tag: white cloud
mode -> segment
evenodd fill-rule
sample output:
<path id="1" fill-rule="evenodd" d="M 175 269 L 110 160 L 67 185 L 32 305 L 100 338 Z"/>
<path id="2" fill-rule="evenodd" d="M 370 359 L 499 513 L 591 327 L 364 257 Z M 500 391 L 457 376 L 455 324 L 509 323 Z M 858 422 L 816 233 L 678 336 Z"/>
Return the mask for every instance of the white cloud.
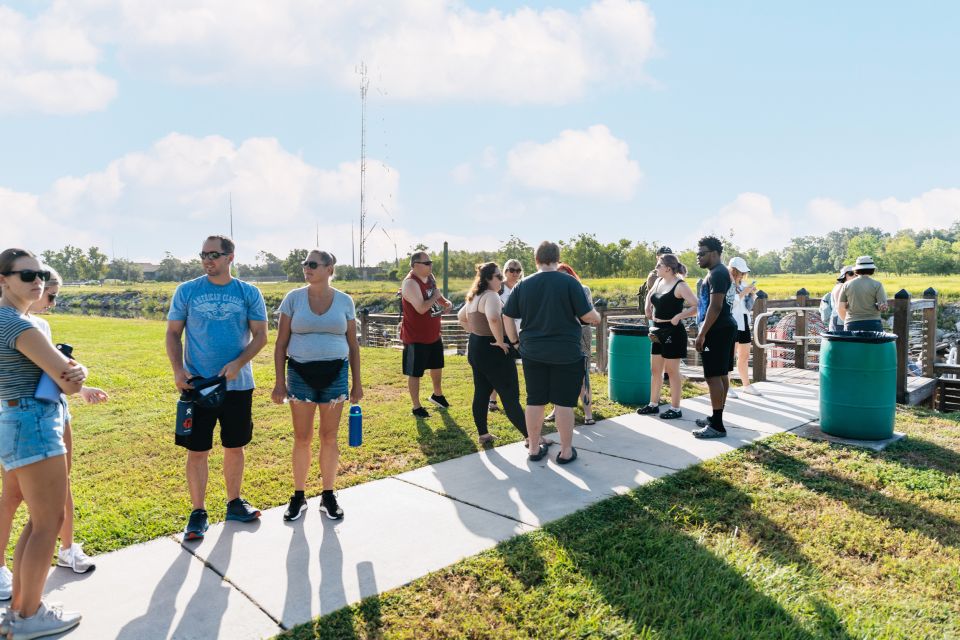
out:
<path id="1" fill-rule="evenodd" d="M 360 181 L 358 161 L 343 162 L 333 169 L 316 168 L 282 148 L 275 138 L 250 138 L 237 145 L 221 136 L 199 138 L 171 133 L 145 151 L 126 154 L 100 171 L 77 177 L 69 176 L 56 180 L 47 192 L 37 195 L 0 189 L 0 211 L 32 223 L 13 225 L 4 242 L 38 250 L 61 247 L 66 243 L 115 248 L 120 255 L 158 259 L 168 250 L 177 255 L 192 255 L 202 235 L 229 231 L 229 202 L 232 194 L 235 234 L 243 261 L 252 261 L 255 251 L 266 250 L 284 254 L 292 248 L 313 245 L 318 223 L 322 242 L 340 256 L 350 254 L 350 221 L 357 219 Z M 396 204 L 399 185 L 398 172 L 380 161 L 367 160 L 367 203 L 370 223 L 388 224 L 385 209 L 402 223 L 403 208 Z M 377 260 L 388 257 L 388 251 L 370 254 Z"/>
<path id="2" fill-rule="evenodd" d="M 24 113 L 75 114 L 103 109 L 117 94 L 116 82 L 95 69 L 100 53 L 82 29 L 46 13 L 33 20 L 8 7 L 0 6 L 0 113 Z"/>
<path id="3" fill-rule="evenodd" d="M 819 228 L 836 229 L 841 227 L 866 226 L 875 226 L 892 233 L 907 228 L 916 230 L 941 228 L 947 228 L 960 219 L 960 188 L 936 188 L 905 201 L 891 197 L 880 199 L 866 199 L 852 206 L 847 206 L 835 200 L 827 198 L 819 198 L 811 201 L 808 208 L 811 216 L 818 224 Z"/>
<path id="4" fill-rule="evenodd" d="M 789 243 L 791 237 L 795 236 L 796 227 L 789 213 L 783 212 L 775 212 L 771 199 L 763 194 L 748 192 L 739 194 L 732 202 L 720 208 L 717 214 L 705 220 L 687 240 L 688 246 L 695 246 L 696 240 L 704 235 L 711 234 L 719 236 L 731 237 L 735 244 L 744 248 L 756 248 L 762 251 L 781 249 Z M 801 236 L 808 233 L 800 230 Z"/>
<path id="5" fill-rule="evenodd" d="M 630 160 L 628 144 L 613 136 L 607 127 L 602 125 L 594 125 L 585 130 L 563 130 L 558 138 L 542 144 L 531 142 L 520 143 L 508 152 L 507 159 L 510 176 L 523 186 L 569 195 L 579 195 L 624 200 L 633 196 L 642 178 L 642 173 L 636 161 Z"/>
<path id="6" fill-rule="evenodd" d="M 489 100 L 507 103 L 560 103 L 579 98 L 595 86 L 630 84 L 643 79 L 643 64 L 653 54 L 655 22 L 648 5 L 637 0 L 598 0 L 577 13 L 562 10 L 519 8 L 511 12 L 473 10 L 459 0 L 408 0 L 305 3 L 299 0 L 278 0 L 268 3 L 221 0 L 170 0 L 166 2 L 128 2 L 97 0 L 57 0 L 48 13 L 82 29 L 97 42 L 116 47 L 118 58 L 138 71 L 156 71 L 175 81 L 236 83 L 244 85 L 329 80 L 342 87 L 357 88 L 356 63 L 366 61 L 375 86 L 390 98 L 405 100 Z"/>

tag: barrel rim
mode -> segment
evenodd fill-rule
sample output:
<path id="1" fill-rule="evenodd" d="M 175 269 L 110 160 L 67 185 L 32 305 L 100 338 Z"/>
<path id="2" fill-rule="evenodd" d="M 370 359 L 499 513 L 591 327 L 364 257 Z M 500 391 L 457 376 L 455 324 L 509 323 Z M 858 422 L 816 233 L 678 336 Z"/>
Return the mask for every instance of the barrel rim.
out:
<path id="1" fill-rule="evenodd" d="M 649 336 L 649 327 L 645 325 L 621 324 L 610 323 L 608 326 L 610 332 L 617 335 L 624 335 L 645 336 Z"/>
<path id="2" fill-rule="evenodd" d="M 898 336 L 893 333 L 881 331 L 827 331 L 822 333 L 820 337 L 832 342 L 846 342 L 868 344 L 877 344 L 893 342 L 897 340 Z"/>

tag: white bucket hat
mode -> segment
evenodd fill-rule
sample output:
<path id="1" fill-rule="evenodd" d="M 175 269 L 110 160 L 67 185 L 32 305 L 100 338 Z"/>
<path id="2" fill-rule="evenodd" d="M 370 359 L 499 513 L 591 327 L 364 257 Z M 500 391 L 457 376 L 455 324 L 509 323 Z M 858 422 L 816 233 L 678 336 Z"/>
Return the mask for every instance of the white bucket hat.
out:
<path id="1" fill-rule="evenodd" d="M 744 258 L 738 256 L 731 259 L 728 266 L 730 268 L 734 268 L 743 273 L 748 273 L 750 270 Z"/>
<path id="2" fill-rule="evenodd" d="M 859 256 L 856 260 L 854 268 L 855 271 L 863 269 L 876 269 L 876 266 L 871 256 Z"/>

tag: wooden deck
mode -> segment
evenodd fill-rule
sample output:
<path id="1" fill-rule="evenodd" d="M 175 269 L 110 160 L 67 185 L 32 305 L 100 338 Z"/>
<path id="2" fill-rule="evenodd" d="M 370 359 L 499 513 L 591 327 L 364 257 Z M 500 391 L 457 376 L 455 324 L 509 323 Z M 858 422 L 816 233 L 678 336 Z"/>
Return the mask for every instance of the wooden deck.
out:
<path id="1" fill-rule="evenodd" d="M 772 367 L 767 369 L 766 381 L 778 383 L 803 384 L 815 386 L 819 386 L 819 371 L 812 369 L 805 369 Z M 914 406 L 926 403 L 932 400 L 937 384 L 937 379 L 917 376 L 908 376 L 907 383 L 908 404 Z M 702 368 L 681 364 L 681 374 L 690 380 L 699 381 L 703 380 Z M 734 372 L 731 376 L 734 380 L 740 377 Z"/>

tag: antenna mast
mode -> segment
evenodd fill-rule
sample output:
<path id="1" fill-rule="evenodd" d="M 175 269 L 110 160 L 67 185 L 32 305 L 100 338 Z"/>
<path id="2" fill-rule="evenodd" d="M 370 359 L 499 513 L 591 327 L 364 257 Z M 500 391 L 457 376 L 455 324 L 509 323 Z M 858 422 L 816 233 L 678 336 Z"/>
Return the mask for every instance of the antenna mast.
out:
<path id="1" fill-rule="evenodd" d="M 357 68 L 361 80 L 360 84 L 361 92 L 361 148 L 360 171 L 360 218 L 359 241 L 359 265 L 362 273 L 365 266 L 366 254 L 365 249 L 366 239 L 366 201 L 365 197 L 366 177 L 366 105 L 369 80 L 365 63 L 361 61 Z"/>

